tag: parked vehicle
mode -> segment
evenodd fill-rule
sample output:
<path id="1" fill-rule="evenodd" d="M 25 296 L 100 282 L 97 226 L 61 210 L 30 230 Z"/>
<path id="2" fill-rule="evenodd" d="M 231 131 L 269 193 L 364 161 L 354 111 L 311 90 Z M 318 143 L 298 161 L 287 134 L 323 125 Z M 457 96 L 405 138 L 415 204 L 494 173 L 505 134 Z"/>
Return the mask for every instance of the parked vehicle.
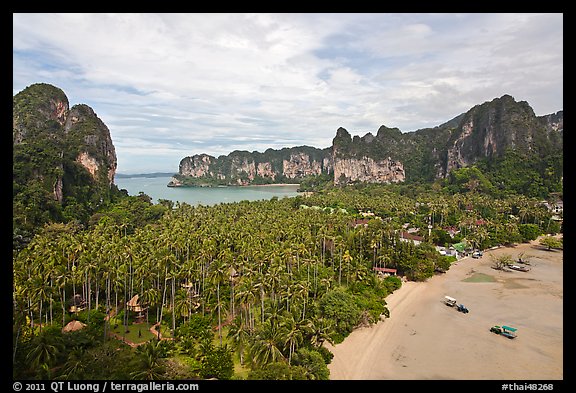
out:
<path id="1" fill-rule="evenodd" d="M 520 266 L 513 264 L 509 265 L 508 264 L 508 268 L 519 271 L 526 272 L 530 271 L 530 268 L 524 266 Z"/>
<path id="2" fill-rule="evenodd" d="M 445 296 L 444 300 L 445 304 L 451 307 L 454 307 L 457 303 L 456 299 L 449 296 Z"/>
<path id="3" fill-rule="evenodd" d="M 481 251 L 475 251 L 474 253 L 473 251 L 472 257 L 476 259 L 481 258 L 483 256 L 483 252 Z"/>
<path id="4" fill-rule="evenodd" d="M 501 335 L 510 339 L 513 339 L 517 337 L 516 333 L 517 329 L 516 328 L 503 325 L 502 326 L 498 325 L 496 325 L 492 327 L 491 326 L 490 331 L 494 333 Z"/>
<path id="5" fill-rule="evenodd" d="M 460 303 L 457 307 L 457 311 L 464 313 L 468 313 L 469 311 L 465 305 L 461 304 Z"/>

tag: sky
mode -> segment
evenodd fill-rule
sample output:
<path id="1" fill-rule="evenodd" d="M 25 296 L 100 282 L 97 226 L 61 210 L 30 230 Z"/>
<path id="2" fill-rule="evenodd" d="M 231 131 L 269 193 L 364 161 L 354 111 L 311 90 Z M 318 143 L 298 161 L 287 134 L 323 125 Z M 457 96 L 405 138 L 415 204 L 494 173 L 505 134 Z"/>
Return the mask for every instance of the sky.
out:
<path id="1" fill-rule="evenodd" d="M 539 116 L 563 110 L 563 13 L 526 14 L 516 13 L 427 14 L 411 13 L 289 13 L 111 14 L 81 13 L 49 14 L 13 13 L 13 96 L 33 83 L 48 83 L 63 89 L 71 105 L 87 103 L 110 130 L 118 160 L 117 173 L 177 172 L 181 158 L 203 153 L 216 157 L 236 150 L 259 151 L 306 145 L 321 148 L 329 147 L 340 126 L 354 135 L 375 134 L 380 126 L 397 127 L 404 132 L 437 126 L 484 102 L 509 94 L 519 101 L 527 101 Z"/>

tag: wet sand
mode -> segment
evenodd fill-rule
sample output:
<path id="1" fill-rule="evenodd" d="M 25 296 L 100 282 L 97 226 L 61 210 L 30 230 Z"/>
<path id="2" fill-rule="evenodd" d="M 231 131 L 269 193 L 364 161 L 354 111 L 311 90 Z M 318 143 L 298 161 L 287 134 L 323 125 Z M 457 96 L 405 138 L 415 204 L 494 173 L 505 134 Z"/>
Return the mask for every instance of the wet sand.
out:
<path id="1" fill-rule="evenodd" d="M 337 346 L 325 344 L 335 356 L 329 366 L 331 380 L 563 380 L 563 250 L 547 251 L 535 241 L 515 246 L 486 251 L 481 259 L 468 257 L 456 262 L 447 273 L 435 276 L 425 282 L 407 282 L 386 299 L 390 316 L 372 327 L 359 328 Z M 510 255 L 515 262 L 521 252 L 531 263 L 529 272 L 494 270 L 492 256 Z M 492 325 L 507 325 L 518 328 L 516 339 L 511 339 L 489 332 Z M 467 315 L 443 303 L 445 294 L 455 298 L 470 310 Z M 484 279 L 494 279 L 490 283 Z"/>

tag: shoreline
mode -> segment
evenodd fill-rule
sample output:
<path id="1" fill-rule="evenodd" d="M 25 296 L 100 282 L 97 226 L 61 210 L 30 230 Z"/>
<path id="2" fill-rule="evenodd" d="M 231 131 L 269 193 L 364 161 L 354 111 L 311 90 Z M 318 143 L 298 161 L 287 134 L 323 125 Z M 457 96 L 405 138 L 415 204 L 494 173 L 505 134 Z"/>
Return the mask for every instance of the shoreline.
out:
<path id="1" fill-rule="evenodd" d="M 563 380 L 563 250 L 547 251 L 537 241 L 484 251 L 484 256 L 478 259 L 467 257 L 455 262 L 447 272 L 433 277 L 424 282 L 406 282 L 385 299 L 391 316 L 374 325 L 356 329 L 341 343 L 334 346 L 324 343 L 334 356 L 329 366 L 331 380 L 428 380 L 432 379 L 449 380 L 491 379 L 502 380 Z M 499 271 L 492 268 L 492 256 L 510 255 L 514 261 L 522 251 L 531 262 L 530 272 Z M 518 337 L 511 340 L 488 331 L 492 325 L 508 325 L 518 328 Z M 471 311 L 467 314 L 460 313 L 442 302 L 445 295 L 454 297 Z M 491 277 L 492 281 L 479 279 Z"/>
<path id="2" fill-rule="evenodd" d="M 291 186 L 300 187 L 300 184 L 298 183 L 281 183 L 275 184 L 277 183 L 273 183 L 271 184 L 251 184 L 243 186 L 231 186 L 234 187 L 265 187 L 278 186 L 282 187 Z"/>
<path id="3" fill-rule="evenodd" d="M 230 188 L 261 187 L 272 187 L 276 186 L 281 187 L 300 187 L 300 183 L 283 183 L 261 184 L 257 184 L 237 185 L 233 184 L 225 185 L 186 185 L 169 182 L 166 187 L 177 188 L 225 188 L 232 187 Z"/>

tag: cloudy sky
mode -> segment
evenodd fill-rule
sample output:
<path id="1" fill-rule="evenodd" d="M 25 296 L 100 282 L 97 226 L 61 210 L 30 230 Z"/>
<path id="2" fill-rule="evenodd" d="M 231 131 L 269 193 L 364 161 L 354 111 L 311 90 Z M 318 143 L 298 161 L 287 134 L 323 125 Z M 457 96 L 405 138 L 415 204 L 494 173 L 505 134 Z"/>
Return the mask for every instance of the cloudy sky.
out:
<path id="1" fill-rule="evenodd" d="M 181 158 L 203 152 L 216 156 L 236 150 L 260 151 L 305 145 L 322 148 L 329 147 L 338 127 L 344 127 L 352 134 L 375 133 L 381 125 L 400 128 L 404 132 L 438 125 L 481 103 L 509 93 L 518 101 L 527 101 L 538 116 L 563 110 L 563 14 L 373 14 L 346 13 L 238 14 L 26 14 L 13 14 L 13 95 L 34 83 L 50 83 L 62 89 L 72 104 L 89 104 L 109 128 L 116 149 L 119 173 L 176 172 Z"/>

